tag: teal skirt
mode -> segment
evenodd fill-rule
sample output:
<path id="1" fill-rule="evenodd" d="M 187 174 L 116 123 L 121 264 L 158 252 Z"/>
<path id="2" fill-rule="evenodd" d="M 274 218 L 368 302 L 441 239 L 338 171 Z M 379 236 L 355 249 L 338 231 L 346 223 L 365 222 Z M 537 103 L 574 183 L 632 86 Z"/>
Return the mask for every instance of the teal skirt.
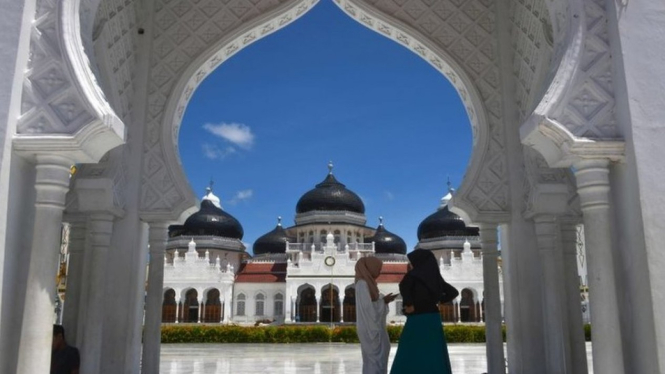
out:
<path id="1" fill-rule="evenodd" d="M 429 313 L 427 314 L 419 314 L 408 316 L 399 340 L 398 346 L 390 373 L 393 374 L 412 374 L 416 373 L 421 374 L 452 374 L 451 364 L 439 313 Z"/>

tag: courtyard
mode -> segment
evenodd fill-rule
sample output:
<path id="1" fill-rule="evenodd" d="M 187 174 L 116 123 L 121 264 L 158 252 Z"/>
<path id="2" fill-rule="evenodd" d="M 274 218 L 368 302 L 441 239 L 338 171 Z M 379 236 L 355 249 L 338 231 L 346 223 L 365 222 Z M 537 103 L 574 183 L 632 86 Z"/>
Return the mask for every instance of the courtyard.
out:
<path id="1" fill-rule="evenodd" d="M 234 373 L 251 374 L 255 373 L 266 374 L 348 374 L 362 373 L 360 348 L 358 344 L 332 343 L 315 343 L 311 344 L 164 344 L 161 348 L 160 374 L 227 374 Z M 450 344 L 449 349 L 453 373 L 458 374 L 478 374 L 486 372 L 487 364 L 484 344 Z M 591 359 L 591 343 L 586 343 L 586 349 L 590 374 L 593 374 Z M 398 344 L 392 344 L 389 361 L 391 364 Z"/>

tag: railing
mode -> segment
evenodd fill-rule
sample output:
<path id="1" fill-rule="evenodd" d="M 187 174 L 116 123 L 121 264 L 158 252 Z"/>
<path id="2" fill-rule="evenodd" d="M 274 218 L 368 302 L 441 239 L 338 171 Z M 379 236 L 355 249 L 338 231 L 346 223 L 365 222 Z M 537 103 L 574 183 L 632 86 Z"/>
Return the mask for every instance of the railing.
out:
<path id="1" fill-rule="evenodd" d="M 214 236 L 181 236 L 183 237 L 169 238 L 166 249 L 169 250 L 181 248 L 187 248 L 192 238 L 196 243 L 198 248 L 229 249 L 242 250 L 244 247 L 240 241 L 236 239 L 232 239 Z"/>
<path id="2" fill-rule="evenodd" d="M 324 251 L 325 244 L 319 243 L 287 243 L 286 251 L 293 251 L 312 252 L 312 244 L 315 252 L 320 252 Z M 373 251 L 374 247 L 374 243 L 348 243 L 348 251 Z M 342 245 L 337 242 L 337 252 L 343 252 L 347 250 L 347 245 Z"/>
<path id="3" fill-rule="evenodd" d="M 287 260 L 287 255 L 283 253 L 272 253 L 268 254 L 264 254 L 247 260 L 248 263 L 253 263 L 274 262 L 286 262 Z"/>

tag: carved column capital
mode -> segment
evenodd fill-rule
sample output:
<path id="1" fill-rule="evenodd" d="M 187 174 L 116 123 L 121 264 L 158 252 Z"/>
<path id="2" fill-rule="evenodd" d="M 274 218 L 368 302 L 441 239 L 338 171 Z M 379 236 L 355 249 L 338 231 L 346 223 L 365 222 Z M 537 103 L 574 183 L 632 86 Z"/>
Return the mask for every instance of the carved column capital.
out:
<path id="1" fill-rule="evenodd" d="M 579 195 L 581 208 L 584 213 L 588 212 L 595 209 L 608 209 L 610 199 L 609 192 L 610 188 L 609 175 L 609 169 L 610 161 L 606 159 L 587 159 L 578 161 L 574 164 L 578 195 Z"/>

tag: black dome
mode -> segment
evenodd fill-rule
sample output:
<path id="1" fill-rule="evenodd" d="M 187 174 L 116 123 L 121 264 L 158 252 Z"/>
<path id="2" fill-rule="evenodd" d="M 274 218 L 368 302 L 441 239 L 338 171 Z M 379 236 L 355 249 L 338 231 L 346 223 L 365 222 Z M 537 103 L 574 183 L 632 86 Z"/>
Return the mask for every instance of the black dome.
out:
<path id="1" fill-rule="evenodd" d="M 206 235 L 226 237 L 228 238 L 243 239 L 244 231 L 238 220 L 213 204 L 210 200 L 204 199 L 198 212 L 193 214 L 185 221 L 183 235 Z"/>
<path id="2" fill-rule="evenodd" d="M 286 247 L 286 242 L 296 242 L 296 238 L 290 237 L 279 223 L 273 230 L 267 233 L 256 240 L 253 245 L 253 252 L 255 256 L 270 253 L 285 253 Z"/>
<path id="3" fill-rule="evenodd" d="M 380 224 L 376 231 L 374 236 L 365 239 L 365 242 L 368 243 L 375 242 L 375 253 L 383 253 L 406 254 L 406 244 L 402 238 L 390 232 L 384 228 L 383 224 Z"/>
<path id="4" fill-rule="evenodd" d="M 337 181 L 330 172 L 322 183 L 317 184 L 315 189 L 310 190 L 301 197 L 297 204 L 296 213 L 302 213 L 319 210 L 324 211 L 347 211 L 364 214 L 365 210 L 364 205 L 359 196 L 350 190 L 346 189 L 345 185 Z"/>
<path id="5" fill-rule="evenodd" d="M 450 236 L 479 236 L 479 229 L 476 227 L 467 227 L 462 219 L 457 215 L 449 211 L 448 206 L 445 206 L 432 214 L 420 223 L 417 234 L 419 240 Z"/>

